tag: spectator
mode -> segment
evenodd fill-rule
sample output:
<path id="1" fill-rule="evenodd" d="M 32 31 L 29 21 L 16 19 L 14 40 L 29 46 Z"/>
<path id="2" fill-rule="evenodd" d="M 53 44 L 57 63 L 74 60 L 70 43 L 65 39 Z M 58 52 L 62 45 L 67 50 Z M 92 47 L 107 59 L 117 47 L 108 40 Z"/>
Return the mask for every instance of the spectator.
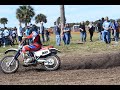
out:
<path id="1" fill-rule="evenodd" d="M 80 34 L 81 42 L 86 42 L 86 35 L 87 37 L 86 32 L 84 21 L 82 22 L 81 23 L 79 28 L 80 30 Z"/>
<path id="2" fill-rule="evenodd" d="M 98 20 L 97 27 L 98 27 L 99 37 L 100 42 L 102 39 L 101 26 L 101 20 Z"/>
<path id="3" fill-rule="evenodd" d="M 9 37 L 8 37 L 10 41 L 9 42 L 8 40 L 9 44 L 13 45 L 13 43 L 12 32 L 13 28 L 10 28 L 8 29 L 9 33 Z"/>
<path id="4" fill-rule="evenodd" d="M 25 32 L 25 36 L 29 36 L 31 32 L 30 29 L 29 25 L 28 27 L 27 25 Z M 30 44 L 31 40 L 30 42 L 30 39 L 27 39 L 26 42 L 26 44 Z"/>
<path id="5" fill-rule="evenodd" d="M 25 36 L 29 36 L 30 31 L 30 27 L 28 26 L 27 25 L 25 32 Z"/>
<path id="6" fill-rule="evenodd" d="M 98 32 L 98 27 L 96 23 L 95 26 L 95 32 Z"/>
<path id="7" fill-rule="evenodd" d="M 17 28 L 15 26 L 12 30 L 12 34 L 13 44 L 15 44 L 15 40 L 17 44 L 17 38 L 16 40 L 17 34 Z"/>
<path id="8" fill-rule="evenodd" d="M 45 30 L 46 41 L 49 41 L 50 40 L 50 36 L 49 38 L 50 34 L 48 30 L 48 29 Z"/>
<path id="9" fill-rule="evenodd" d="M 95 28 L 92 22 L 90 22 L 88 26 L 89 31 L 90 35 L 90 42 L 94 41 L 92 40 L 93 34 L 95 30 Z"/>
<path id="10" fill-rule="evenodd" d="M 119 36 L 118 23 L 119 22 L 115 21 L 112 23 L 113 34 L 115 41 L 115 43 L 118 43 Z"/>
<path id="11" fill-rule="evenodd" d="M 55 21 L 54 26 L 54 31 L 56 39 L 56 45 L 59 46 L 60 46 L 61 39 L 60 35 L 61 31 L 59 27 L 58 28 L 58 24 L 57 26 Z"/>
<path id="12" fill-rule="evenodd" d="M 69 37 L 68 42 L 70 45 L 70 40 L 71 38 L 72 40 L 71 29 L 68 23 L 67 26 L 69 29 L 68 37 Z"/>
<path id="13" fill-rule="evenodd" d="M 107 43 L 105 44 L 109 44 L 111 42 L 110 35 L 111 23 L 112 22 L 108 21 L 108 17 L 106 17 L 104 23 L 103 23 L 104 35 L 103 33 L 104 37 L 104 41 Z"/>
<path id="14" fill-rule="evenodd" d="M 64 43 L 65 45 L 69 45 L 70 43 L 70 36 L 71 38 L 70 33 L 70 29 L 69 24 L 65 24 L 65 26 L 63 30 L 64 34 Z"/>
<path id="15" fill-rule="evenodd" d="M 100 22 L 101 32 L 102 40 L 104 43 L 104 33 L 103 22 L 105 21 L 103 17 Z"/>
<path id="16" fill-rule="evenodd" d="M 4 45 L 3 44 L 3 31 L 0 26 L 0 46 Z"/>
<path id="17" fill-rule="evenodd" d="M 9 44 L 9 41 L 12 47 L 11 41 L 12 42 L 9 37 L 10 33 L 8 29 L 7 28 L 6 26 L 3 32 L 3 37 L 4 35 L 3 39 L 4 43 L 3 47 L 5 47 L 6 44 Z"/>
<path id="18" fill-rule="evenodd" d="M 17 30 L 18 39 L 19 43 L 21 43 L 23 35 L 23 30 L 22 32 L 23 29 L 20 23 L 19 26 Z"/>
<path id="19" fill-rule="evenodd" d="M 45 42 L 44 35 L 44 29 L 43 22 L 41 22 L 40 29 L 40 33 L 42 37 L 42 41 Z"/>

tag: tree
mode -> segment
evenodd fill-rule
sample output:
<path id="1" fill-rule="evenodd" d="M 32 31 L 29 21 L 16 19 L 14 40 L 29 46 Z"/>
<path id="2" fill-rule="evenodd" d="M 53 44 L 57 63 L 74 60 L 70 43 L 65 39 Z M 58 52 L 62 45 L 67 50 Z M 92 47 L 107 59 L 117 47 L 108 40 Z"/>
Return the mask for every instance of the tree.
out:
<path id="1" fill-rule="evenodd" d="M 29 5 L 22 5 L 24 6 L 19 6 L 19 7 L 16 11 L 16 18 L 19 20 L 20 24 L 23 23 L 25 23 L 25 26 L 28 26 L 26 25 L 30 23 L 32 18 L 34 17 L 35 13 L 33 8 Z"/>
<path id="2" fill-rule="evenodd" d="M 60 17 L 58 17 L 56 22 L 58 26 L 60 23 L 61 22 Z"/>
<path id="3" fill-rule="evenodd" d="M 0 19 L 0 23 L 4 25 L 4 29 L 5 28 L 5 24 L 7 24 L 8 20 L 8 19 L 4 17 Z"/>
<path id="4" fill-rule="evenodd" d="M 60 17 L 61 21 L 60 19 L 61 23 L 61 30 L 62 30 L 65 24 L 65 14 L 64 5 L 60 5 Z M 60 32 L 63 33 L 63 31 Z"/>
<path id="5" fill-rule="evenodd" d="M 41 23 L 42 22 L 47 23 L 47 17 L 43 14 L 38 14 L 35 18 L 35 22 L 37 23 Z"/>
<path id="6" fill-rule="evenodd" d="M 16 11 L 16 17 L 19 21 L 21 27 L 21 23 L 24 22 L 23 13 L 22 15 L 22 10 L 20 10 L 19 7 Z"/>

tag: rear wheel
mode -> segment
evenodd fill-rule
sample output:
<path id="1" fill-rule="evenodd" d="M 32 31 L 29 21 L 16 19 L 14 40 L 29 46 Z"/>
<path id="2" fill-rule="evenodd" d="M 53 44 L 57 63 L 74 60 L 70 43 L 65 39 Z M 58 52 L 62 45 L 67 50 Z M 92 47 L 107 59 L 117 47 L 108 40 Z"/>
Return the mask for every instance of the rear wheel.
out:
<path id="1" fill-rule="evenodd" d="M 60 63 L 61 65 L 60 58 L 56 55 L 50 55 L 52 56 L 48 56 L 46 59 L 46 63 L 45 61 L 42 66 L 43 68 L 44 69 L 48 71 L 51 71 L 56 70 L 60 68 Z"/>
<path id="2" fill-rule="evenodd" d="M 14 56 L 12 55 L 8 56 L 6 56 L 2 59 L 0 64 L 1 68 L 1 70 L 5 73 L 9 73 L 7 74 L 12 73 L 16 72 L 19 66 L 19 61 L 18 60 L 14 60 Z M 14 61 L 10 64 L 12 65 L 9 65 L 11 61 L 12 60 Z"/>

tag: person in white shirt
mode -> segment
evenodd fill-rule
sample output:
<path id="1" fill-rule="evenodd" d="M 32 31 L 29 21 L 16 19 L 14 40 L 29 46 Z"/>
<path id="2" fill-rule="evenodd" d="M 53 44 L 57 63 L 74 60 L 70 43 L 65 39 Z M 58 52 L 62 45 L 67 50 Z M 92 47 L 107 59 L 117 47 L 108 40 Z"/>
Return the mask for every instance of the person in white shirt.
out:
<path id="1" fill-rule="evenodd" d="M 5 30 L 3 32 L 4 37 L 8 37 L 9 36 L 9 32 L 5 26 Z"/>
<path id="2" fill-rule="evenodd" d="M 111 30 L 111 23 L 108 19 L 110 18 L 106 17 L 105 16 L 105 20 L 103 24 L 104 34 L 104 42 L 105 40 L 106 44 L 110 44 L 111 42 L 111 32 L 110 34 Z"/>
<path id="3" fill-rule="evenodd" d="M 9 30 L 8 30 L 6 26 L 3 32 L 3 39 L 4 43 L 3 46 L 4 48 L 6 44 L 10 44 L 12 47 L 12 42 L 9 36 L 10 34 Z"/>
<path id="4" fill-rule="evenodd" d="M 44 27 L 43 22 L 41 22 L 40 27 L 40 32 L 42 39 L 43 42 L 45 42 L 44 33 Z"/>
<path id="5" fill-rule="evenodd" d="M 20 25 L 17 30 L 18 39 L 19 43 L 21 43 L 23 35 L 23 30 L 22 32 L 23 29 L 21 25 L 19 24 Z"/>

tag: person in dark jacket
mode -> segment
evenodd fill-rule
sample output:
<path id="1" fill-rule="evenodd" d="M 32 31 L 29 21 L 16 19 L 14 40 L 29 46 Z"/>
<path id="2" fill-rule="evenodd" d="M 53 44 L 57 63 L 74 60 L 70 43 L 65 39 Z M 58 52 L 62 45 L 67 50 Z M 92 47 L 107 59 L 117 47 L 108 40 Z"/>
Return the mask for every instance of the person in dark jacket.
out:
<path id="1" fill-rule="evenodd" d="M 84 22 L 81 22 L 80 27 L 79 25 L 80 33 L 81 42 L 86 42 L 86 35 L 87 37 L 85 26 Z"/>
<path id="2" fill-rule="evenodd" d="M 90 22 L 88 26 L 89 31 L 90 35 L 90 42 L 94 41 L 92 40 L 93 34 L 95 30 L 95 28 L 92 22 Z"/>
<path id="3" fill-rule="evenodd" d="M 119 26 L 117 21 L 113 21 L 115 22 L 112 22 L 111 26 L 113 31 L 113 35 L 116 45 L 118 43 L 119 37 L 119 31 L 118 26 Z"/>
<path id="4" fill-rule="evenodd" d="M 70 26 L 69 28 L 69 24 L 65 24 L 65 26 L 63 30 L 64 36 L 64 43 L 65 45 L 69 45 L 70 43 L 71 31 Z"/>
<path id="5" fill-rule="evenodd" d="M 99 18 L 97 25 L 98 29 L 99 37 L 98 37 L 100 41 L 102 40 L 102 36 L 101 29 L 101 20 Z"/>
<path id="6" fill-rule="evenodd" d="M 46 41 L 49 41 L 50 39 L 49 34 L 50 36 L 50 31 L 49 33 L 48 29 L 45 30 Z"/>
<path id="7" fill-rule="evenodd" d="M 103 17 L 100 22 L 101 32 L 102 36 L 102 40 L 104 43 L 104 33 L 103 22 L 105 21 Z"/>
<path id="8" fill-rule="evenodd" d="M 42 38 L 42 42 L 45 42 L 44 33 L 45 28 L 43 24 L 43 22 L 41 22 L 40 29 L 40 33 Z"/>

